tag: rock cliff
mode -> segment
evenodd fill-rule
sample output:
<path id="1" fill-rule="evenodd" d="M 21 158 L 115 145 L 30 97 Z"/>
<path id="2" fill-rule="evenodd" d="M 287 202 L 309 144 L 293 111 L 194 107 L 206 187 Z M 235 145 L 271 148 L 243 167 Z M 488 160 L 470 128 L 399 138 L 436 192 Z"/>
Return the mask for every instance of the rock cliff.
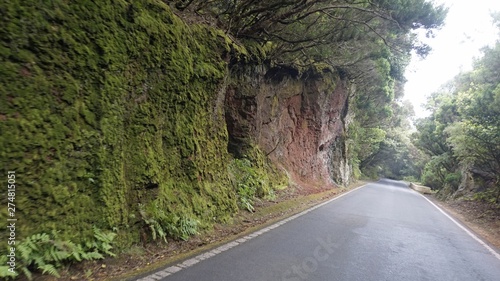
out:
<path id="1" fill-rule="evenodd" d="M 140 241 L 162 238 L 182 239 L 217 222 L 226 221 L 244 205 L 249 210 L 253 196 L 272 196 L 276 186 L 285 186 L 287 181 L 277 166 L 288 173 L 293 181 L 324 187 L 348 183 L 350 171 L 345 143 L 350 87 L 338 72 L 331 70 L 300 71 L 285 67 L 270 67 L 263 63 L 252 63 L 252 52 L 235 43 L 222 30 L 202 24 L 187 24 L 173 13 L 169 6 L 160 1 L 116 1 L 89 3 L 78 2 L 43 4 L 26 1 L 21 4 L 7 2 L 0 4 L 0 10 L 5 11 L 9 28 L 1 28 L 0 45 L 0 70 L 3 80 L 0 95 L 1 164 L 4 174 L 15 170 L 19 178 L 16 201 L 17 214 L 22 220 L 18 234 L 20 240 L 37 233 L 58 232 L 60 237 L 78 243 L 93 242 L 93 227 L 117 232 L 116 248 L 125 248 Z M 1 231 L 0 238 L 7 239 L 7 231 Z M 0 219 L 6 219 L 6 212 L 0 212 Z M 31 32 L 21 32 L 28 26 Z"/>
<path id="2" fill-rule="evenodd" d="M 225 113 L 229 136 L 229 152 L 241 157 L 252 143 L 258 144 L 272 160 L 286 170 L 293 181 L 311 184 L 326 188 L 339 184 L 344 185 L 350 183 L 350 166 L 346 157 L 345 133 L 348 124 L 349 84 L 338 73 L 327 70 L 319 72 L 310 70 L 300 74 L 297 70 L 283 67 L 245 66 L 232 67 L 232 81 L 227 90 L 225 103 L 226 107 Z"/>

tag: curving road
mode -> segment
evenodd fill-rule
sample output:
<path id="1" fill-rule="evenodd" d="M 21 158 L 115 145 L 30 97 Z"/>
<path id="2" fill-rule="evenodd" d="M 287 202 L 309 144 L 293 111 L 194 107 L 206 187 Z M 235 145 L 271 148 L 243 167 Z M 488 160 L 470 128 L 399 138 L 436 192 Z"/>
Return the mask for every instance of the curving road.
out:
<path id="1" fill-rule="evenodd" d="M 350 280 L 395 280 L 436 281 L 457 280 L 472 281 L 485 280 L 500 281 L 500 255 L 491 248 L 483 244 L 454 222 L 419 194 L 409 189 L 403 183 L 389 180 L 381 180 L 358 189 L 315 209 L 213 250 L 139 279 L 143 281 L 159 280 L 172 281 L 249 281 Z"/>

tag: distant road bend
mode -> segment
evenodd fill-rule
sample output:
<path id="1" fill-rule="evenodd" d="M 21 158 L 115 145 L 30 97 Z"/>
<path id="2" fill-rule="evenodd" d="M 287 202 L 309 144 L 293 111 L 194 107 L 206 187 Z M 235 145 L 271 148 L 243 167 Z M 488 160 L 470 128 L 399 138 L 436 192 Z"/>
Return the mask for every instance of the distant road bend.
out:
<path id="1" fill-rule="evenodd" d="M 155 280 L 176 281 L 293 281 L 306 280 L 310 281 L 343 280 L 389 280 L 442 281 L 451 280 L 476 281 L 481 280 L 500 281 L 500 256 L 497 249 L 491 248 L 458 225 L 424 198 L 401 182 L 389 180 L 381 180 L 355 190 L 303 214 L 298 215 L 265 229 L 178 264 L 160 270 L 136 280 L 147 281 Z"/>

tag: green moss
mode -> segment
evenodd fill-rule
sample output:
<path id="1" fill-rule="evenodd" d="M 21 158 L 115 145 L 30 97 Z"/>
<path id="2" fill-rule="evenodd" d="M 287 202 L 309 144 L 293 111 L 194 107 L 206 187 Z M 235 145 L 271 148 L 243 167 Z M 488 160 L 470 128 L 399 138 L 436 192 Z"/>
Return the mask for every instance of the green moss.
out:
<path id="1" fill-rule="evenodd" d="M 254 145 L 250 145 L 245 151 L 245 155 L 240 159 L 232 159 L 230 166 L 230 172 L 232 185 L 238 195 L 238 202 L 241 208 L 253 211 L 253 201 L 255 197 L 271 199 L 275 196 L 275 191 L 285 188 L 288 184 L 288 179 L 285 173 L 274 165 L 258 146 Z"/>
<path id="2" fill-rule="evenodd" d="M 231 186 L 228 172 L 227 134 L 222 113 L 215 105 L 218 88 L 228 69 L 220 54 L 235 48 L 230 40 L 219 31 L 203 26 L 189 27 L 179 20 L 162 1 L 56 1 L 44 3 L 37 1 L 10 1 L 0 4 L 0 9 L 3 20 L 0 24 L 0 99 L 5 102 L 0 103 L 1 159 L 3 172 L 14 169 L 18 177 L 16 204 L 19 221 L 18 239 L 37 233 L 58 230 L 63 238 L 78 242 L 93 238 L 92 225 L 118 232 L 117 242 L 123 247 L 139 241 L 139 230 L 145 226 L 138 211 L 139 203 L 168 212 L 168 217 L 179 218 L 180 225 L 194 225 L 193 221 L 200 221 L 199 227 L 208 226 L 215 221 L 225 220 L 237 210 L 235 192 Z M 8 235 L 3 229 L 0 236 Z M 3 209 L 1 219 L 7 215 Z"/>

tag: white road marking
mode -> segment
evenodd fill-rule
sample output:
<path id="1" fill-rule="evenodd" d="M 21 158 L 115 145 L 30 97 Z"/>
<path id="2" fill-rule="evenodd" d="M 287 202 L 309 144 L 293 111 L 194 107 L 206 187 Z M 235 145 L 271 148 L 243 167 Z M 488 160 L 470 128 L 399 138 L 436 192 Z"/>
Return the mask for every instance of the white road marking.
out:
<path id="1" fill-rule="evenodd" d="M 460 228 L 464 231 L 471 237 L 478 242 L 484 247 L 495 257 L 499 260 L 500 260 L 500 254 L 497 252 L 481 239 L 475 235 L 475 234 L 470 231 L 460 223 L 458 222 L 430 200 L 420 193 L 416 191 L 413 192 L 415 192 L 421 196 L 437 209 L 444 215 Z"/>
<path id="2" fill-rule="evenodd" d="M 201 261 L 212 257 L 239 245 L 249 240 L 259 236 L 265 233 L 286 223 L 304 215 L 310 212 L 357 190 L 366 186 L 368 184 L 365 184 L 322 203 L 314 206 L 306 210 L 282 220 L 277 222 L 272 225 L 256 231 L 242 238 L 236 239 L 235 241 L 229 242 L 209 251 L 184 261 L 175 265 L 153 273 L 153 274 L 147 276 L 136 280 L 137 281 L 154 281 L 158 280 L 194 265 Z"/>

